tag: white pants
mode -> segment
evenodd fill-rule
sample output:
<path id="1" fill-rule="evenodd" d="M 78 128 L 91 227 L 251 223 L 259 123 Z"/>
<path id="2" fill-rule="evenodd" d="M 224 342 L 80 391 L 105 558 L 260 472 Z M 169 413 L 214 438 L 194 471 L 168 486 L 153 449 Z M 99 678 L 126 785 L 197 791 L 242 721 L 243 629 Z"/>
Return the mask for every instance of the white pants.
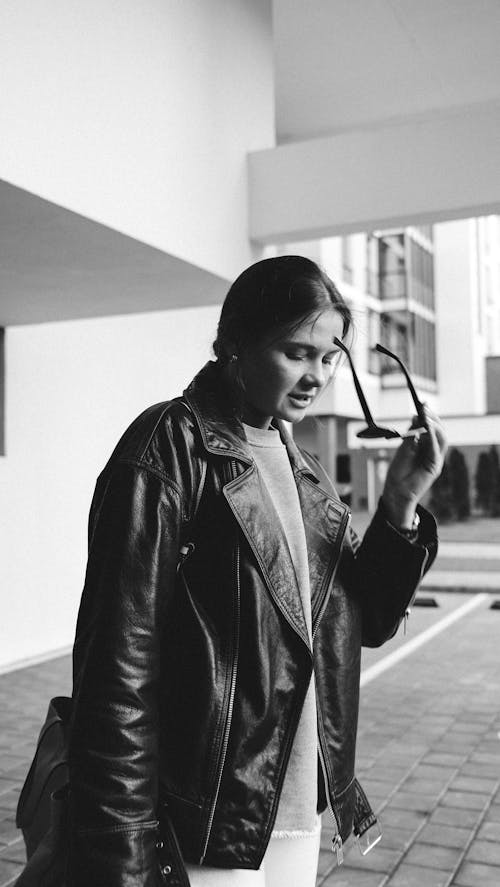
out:
<path id="1" fill-rule="evenodd" d="M 320 828 L 315 834 L 305 837 L 283 838 L 271 838 L 261 866 L 259 870 L 212 868 L 186 865 L 191 887 L 284 887 L 315 887 L 320 843 Z"/>

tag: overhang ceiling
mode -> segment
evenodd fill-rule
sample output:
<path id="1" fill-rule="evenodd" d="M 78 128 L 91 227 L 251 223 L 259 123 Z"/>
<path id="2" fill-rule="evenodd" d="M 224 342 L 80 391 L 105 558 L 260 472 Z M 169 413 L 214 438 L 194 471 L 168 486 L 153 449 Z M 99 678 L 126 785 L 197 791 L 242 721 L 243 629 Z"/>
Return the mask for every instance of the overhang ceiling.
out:
<path id="1" fill-rule="evenodd" d="M 375 127 L 415 117 L 427 117 L 500 102 L 500 0 L 313 0 L 274 0 L 274 26 L 276 73 L 276 121 L 278 142 L 298 141 L 364 127 Z"/>
<path id="2" fill-rule="evenodd" d="M 197 267 L 0 180 L 0 326 L 45 322 L 214 304 L 222 301 L 228 286 L 227 281 Z"/>
<path id="3" fill-rule="evenodd" d="M 258 244 L 302 241 L 351 232 L 500 213 L 500 0 L 313 0 L 274 0 L 274 27 L 277 145 L 250 154 L 250 236 Z"/>

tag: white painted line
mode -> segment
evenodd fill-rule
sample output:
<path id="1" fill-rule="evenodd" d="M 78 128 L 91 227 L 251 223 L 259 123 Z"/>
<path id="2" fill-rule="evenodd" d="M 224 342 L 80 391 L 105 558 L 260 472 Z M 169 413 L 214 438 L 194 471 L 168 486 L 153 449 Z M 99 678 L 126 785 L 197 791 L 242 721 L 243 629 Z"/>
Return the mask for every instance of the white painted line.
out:
<path id="1" fill-rule="evenodd" d="M 477 595 L 433 625 L 402 646 L 397 649 L 372 666 L 362 671 L 360 681 L 360 687 L 364 686 L 372 681 L 381 674 L 403 659 L 410 655 L 417 649 L 467 614 L 478 607 L 490 598 L 490 594 L 482 593 Z"/>
<path id="2" fill-rule="evenodd" d="M 420 587 L 423 589 L 430 588 L 438 588 L 453 589 L 455 586 L 461 589 L 470 588 L 471 592 L 476 588 L 490 589 L 493 591 L 500 591 L 500 571 L 493 572 L 485 571 L 463 571 L 458 568 L 453 571 L 441 571 L 438 569 L 430 571 L 423 579 Z"/>
<path id="3" fill-rule="evenodd" d="M 500 543 L 496 542 L 444 542 L 440 540 L 439 549 L 439 553 L 440 557 L 450 558 L 454 557 L 459 558 L 485 558 L 500 559 Z"/>

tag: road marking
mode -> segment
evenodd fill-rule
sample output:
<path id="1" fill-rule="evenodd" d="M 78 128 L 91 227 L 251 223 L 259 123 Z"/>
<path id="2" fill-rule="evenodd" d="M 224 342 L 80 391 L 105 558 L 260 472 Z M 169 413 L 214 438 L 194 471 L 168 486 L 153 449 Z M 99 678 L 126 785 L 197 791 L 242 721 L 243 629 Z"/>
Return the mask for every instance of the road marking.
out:
<path id="1" fill-rule="evenodd" d="M 476 558 L 481 559 L 485 557 L 493 559 L 500 559 L 500 544 L 496 542 L 444 542 L 440 540 L 439 551 L 439 556 L 447 558 Z"/>
<path id="2" fill-rule="evenodd" d="M 500 590 L 500 571 L 463 571 L 458 569 L 453 571 L 441 571 L 437 569 L 429 572 L 423 580 L 421 586 L 422 590 L 437 589 L 441 587 L 448 589 L 456 588 L 460 590 L 468 590 L 472 592 L 474 588 L 480 587 L 484 589 L 495 591 Z"/>
<path id="3" fill-rule="evenodd" d="M 467 614 L 478 607 L 491 597 L 486 593 L 480 593 L 430 627 L 419 634 L 414 638 L 376 663 L 361 672 L 360 685 L 362 687 L 369 683 L 381 674 L 403 659 L 410 655 L 417 649 Z"/>

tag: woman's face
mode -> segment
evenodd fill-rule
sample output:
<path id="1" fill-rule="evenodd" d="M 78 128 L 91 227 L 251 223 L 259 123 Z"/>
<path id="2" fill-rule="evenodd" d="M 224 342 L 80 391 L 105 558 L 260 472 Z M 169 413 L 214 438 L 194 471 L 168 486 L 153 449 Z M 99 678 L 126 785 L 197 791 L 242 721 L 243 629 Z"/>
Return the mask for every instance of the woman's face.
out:
<path id="1" fill-rule="evenodd" d="M 247 349 L 238 357 L 239 371 L 245 387 L 245 402 L 242 418 L 245 423 L 260 428 L 267 428 L 273 417 L 295 423 L 303 419 L 308 409 L 331 377 L 339 350 L 333 343 L 334 337 L 342 338 L 343 319 L 332 306 L 306 320 L 292 332 L 285 332 L 279 337 L 275 335 L 268 341 Z"/>

